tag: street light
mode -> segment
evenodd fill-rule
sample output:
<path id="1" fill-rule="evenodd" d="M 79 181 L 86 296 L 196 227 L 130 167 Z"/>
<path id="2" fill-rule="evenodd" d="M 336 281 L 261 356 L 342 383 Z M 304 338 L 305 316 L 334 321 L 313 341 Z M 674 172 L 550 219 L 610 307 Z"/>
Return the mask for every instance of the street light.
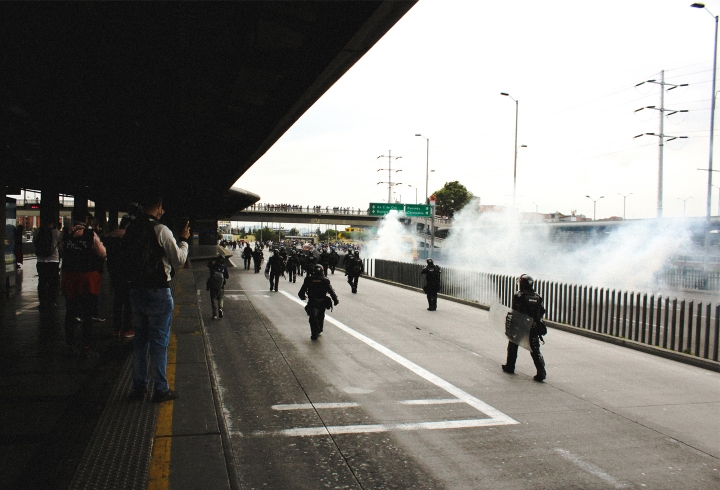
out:
<path id="1" fill-rule="evenodd" d="M 625 195 L 618 193 L 619 196 L 620 194 L 623 198 L 623 220 L 627 219 L 626 218 L 625 216 L 626 206 L 626 197 L 633 194 L 634 193 L 630 193 L 626 195 Z"/>
<path id="2" fill-rule="evenodd" d="M 713 62 L 712 91 L 711 104 L 710 137 L 709 142 L 709 152 L 708 175 L 707 193 L 706 216 L 707 223 L 706 238 L 706 246 L 709 246 L 710 219 L 711 215 L 711 201 L 712 185 L 713 163 L 714 124 L 716 89 L 716 76 L 717 54 L 718 22 L 718 16 L 713 15 L 705 6 L 703 3 L 693 3 L 690 7 L 705 9 L 715 20 L 714 49 Z"/>
<path id="3" fill-rule="evenodd" d="M 535 204 L 536 210 L 536 215 L 538 212 L 538 207 L 537 203 L 533 202 L 534 206 Z"/>
<path id="4" fill-rule="evenodd" d="M 425 200 L 425 204 L 427 204 L 428 200 L 428 194 L 429 160 L 429 138 L 426 137 L 421 134 L 415 134 L 416 137 L 422 137 L 427 140 L 426 141 L 426 177 Z"/>
<path id="5" fill-rule="evenodd" d="M 413 186 L 409 184 L 408 183 L 408 187 L 414 188 L 415 190 L 415 198 L 416 196 L 415 202 L 416 200 L 415 204 L 418 204 L 417 199 L 417 189 L 418 191 L 417 187 Z"/>
<path id="6" fill-rule="evenodd" d="M 686 201 L 693 198 L 691 196 L 684 199 L 680 198 L 676 198 L 679 200 L 683 201 L 683 218 L 685 218 L 686 210 Z"/>
<path id="7" fill-rule="evenodd" d="M 593 221 L 597 220 L 596 219 L 596 202 L 605 197 L 603 196 L 601 196 L 597 199 L 593 199 L 588 195 L 586 195 L 586 197 L 593 201 L 593 209 L 594 207 L 593 216 Z"/>
<path id="8" fill-rule="evenodd" d="M 501 95 L 506 96 L 513 100 L 516 106 L 516 119 L 515 130 L 514 153 L 514 163 L 513 186 L 513 209 L 515 208 L 516 202 L 516 185 L 517 165 L 517 161 L 518 147 L 517 143 L 518 131 L 518 121 L 519 101 L 515 99 L 508 93 L 502 92 Z"/>

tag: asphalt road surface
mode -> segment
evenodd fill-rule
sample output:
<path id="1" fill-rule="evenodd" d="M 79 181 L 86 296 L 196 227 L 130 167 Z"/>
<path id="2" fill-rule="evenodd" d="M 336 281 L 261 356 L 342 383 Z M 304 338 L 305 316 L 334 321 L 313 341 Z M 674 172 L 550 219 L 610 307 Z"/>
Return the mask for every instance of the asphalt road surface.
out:
<path id="1" fill-rule="evenodd" d="M 423 294 L 360 278 L 358 294 L 352 294 L 340 270 L 329 276 L 341 302 L 326 318 L 323 335 L 312 342 L 306 312 L 297 296 L 303 277 L 294 284 L 280 279 L 280 292 L 270 292 L 265 275 L 243 270 L 239 262 L 226 286 L 225 318 L 211 321 L 209 295 L 205 290 L 198 291 L 241 488 L 303 489 L 332 488 L 369 489 L 570 489 L 646 488 L 655 489 L 720 489 L 720 374 L 556 330 L 550 331 L 542 348 L 549 376 L 544 384 L 533 381 L 534 367 L 528 352 L 520 348 L 516 375 L 501 372 L 507 343 L 500 326 L 489 326 L 487 311 L 440 299 L 437 312 L 426 311 L 427 302 Z M 204 284 L 207 272 L 197 271 L 196 284 Z"/>

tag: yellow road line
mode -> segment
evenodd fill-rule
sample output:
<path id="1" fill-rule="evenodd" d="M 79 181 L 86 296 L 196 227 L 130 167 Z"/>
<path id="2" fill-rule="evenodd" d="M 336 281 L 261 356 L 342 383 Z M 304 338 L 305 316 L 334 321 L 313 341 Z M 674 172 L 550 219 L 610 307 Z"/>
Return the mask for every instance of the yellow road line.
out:
<path id="1" fill-rule="evenodd" d="M 174 401 L 159 403 L 153 447 L 149 470 L 147 490 L 166 490 L 170 488 L 170 469 L 172 434 L 172 425 Z M 171 332 L 168 348 L 166 376 L 170 390 L 174 388 L 177 352 L 177 336 Z M 178 312 L 177 304 L 173 316 Z"/>

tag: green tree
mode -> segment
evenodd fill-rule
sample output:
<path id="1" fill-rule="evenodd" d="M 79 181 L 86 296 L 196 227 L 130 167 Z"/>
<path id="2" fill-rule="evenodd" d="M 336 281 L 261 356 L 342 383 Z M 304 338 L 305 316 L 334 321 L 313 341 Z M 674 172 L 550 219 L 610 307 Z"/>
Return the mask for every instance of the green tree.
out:
<path id="1" fill-rule="evenodd" d="M 452 218 L 456 212 L 460 211 L 473 197 L 472 193 L 468 191 L 466 187 L 456 181 L 445 183 L 442 189 L 435 192 L 436 200 L 436 214 L 442 216 L 447 216 Z"/>
<path id="2" fill-rule="evenodd" d="M 277 241 L 278 239 L 278 233 L 266 226 L 260 230 L 256 230 L 253 234 L 256 240 L 256 241 L 260 241 L 267 242 L 268 240 Z"/>

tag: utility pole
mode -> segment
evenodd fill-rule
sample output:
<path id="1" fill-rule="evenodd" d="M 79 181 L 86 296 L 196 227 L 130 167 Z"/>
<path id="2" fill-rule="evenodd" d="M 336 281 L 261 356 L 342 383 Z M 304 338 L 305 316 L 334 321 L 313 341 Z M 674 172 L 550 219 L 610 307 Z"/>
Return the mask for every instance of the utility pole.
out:
<path id="1" fill-rule="evenodd" d="M 392 189 L 393 185 L 399 185 L 402 183 L 392 183 L 392 162 L 393 158 L 396 160 L 402 158 L 402 156 L 392 157 L 390 149 L 387 156 L 383 155 L 376 157 L 379 158 L 388 158 L 388 169 L 378 169 L 378 171 L 388 170 L 388 182 L 378 182 L 378 184 L 382 184 L 387 183 L 388 185 L 388 198 L 387 202 L 391 204 L 392 194 Z M 396 170 L 395 173 L 403 171 L 401 170 Z"/>
<path id="2" fill-rule="evenodd" d="M 664 108 L 664 94 L 666 85 L 670 86 L 667 91 L 672 90 L 678 87 L 686 86 L 689 84 L 684 84 L 678 85 L 665 82 L 664 75 L 664 70 L 662 70 L 660 83 L 654 79 L 649 80 L 636 84 L 637 87 L 645 83 L 652 83 L 660 85 L 660 107 L 652 106 L 648 106 L 635 110 L 636 113 L 644 109 L 652 109 L 660 111 L 660 118 L 659 133 L 646 133 L 635 136 L 634 138 L 638 138 L 644 135 L 656 136 L 659 138 L 658 177 L 657 212 L 657 218 L 661 218 L 663 214 L 663 171 L 664 145 L 665 137 L 669 141 L 676 139 L 686 139 L 688 136 L 678 136 L 674 137 L 664 134 L 664 122 L 665 112 L 669 112 L 668 116 L 680 112 L 689 112 L 686 110 L 673 110 Z"/>

